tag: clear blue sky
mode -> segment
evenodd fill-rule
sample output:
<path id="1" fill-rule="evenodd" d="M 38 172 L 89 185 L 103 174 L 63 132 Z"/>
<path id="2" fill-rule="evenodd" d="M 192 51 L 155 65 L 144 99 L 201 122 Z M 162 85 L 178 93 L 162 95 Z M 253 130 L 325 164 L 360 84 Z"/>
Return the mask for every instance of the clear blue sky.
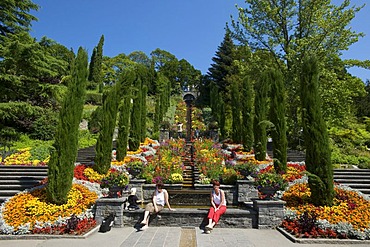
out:
<path id="1" fill-rule="evenodd" d="M 101 35 L 104 34 L 105 40 L 103 51 L 104 55 L 112 57 L 122 53 L 128 54 L 134 51 L 143 51 L 149 56 L 150 52 L 158 48 L 169 52 L 176 56 L 179 60 L 184 58 L 197 69 L 201 70 L 203 74 L 207 72 L 213 57 L 224 36 L 226 23 L 231 21 L 230 15 L 237 17 L 236 4 L 244 6 L 243 0 L 125 0 L 32 0 L 40 6 L 40 10 L 34 14 L 40 21 L 33 22 L 31 35 L 39 40 L 42 36 L 46 36 L 67 47 L 77 51 L 79 46 L 86 48 L 90 54 L 99 41 Z M 343 52 L 343 58 L 370 59 L 370 27 L 367 16 L 370 12 L 370 2 L 358 15 L 353 22 L 353 29 L 360 32 L 368 34 L 357 43 L 351 46 L 349 50 Z M 362 69 L 351 69 L 350 72 L 363 80 L 370 79 L 370 71 Z M 368 0 L 350 0 L 354 4 L 359 5 L 364 3 Z M 340 0 L 334 0 L 334 3 L 343 2 Z"/>

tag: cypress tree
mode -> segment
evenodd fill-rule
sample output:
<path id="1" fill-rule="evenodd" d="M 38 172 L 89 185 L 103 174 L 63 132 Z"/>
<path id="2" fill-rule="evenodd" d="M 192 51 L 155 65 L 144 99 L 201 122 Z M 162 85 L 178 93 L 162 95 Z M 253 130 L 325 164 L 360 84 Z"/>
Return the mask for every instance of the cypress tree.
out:
<path id="1" fill-rule="evenodd" d="M 301 74 L 301 90 L 302 112 L 303 132 L 306 151 L 306 166 L 309 178 L 308 182 L 311 192 L 311 199 L 313 204 L 317 206 L 329 206 L 333 204 L 334 193 L 333 182 L 333 170 L 331 162 L 331 157 L 327 128 L 322 116 L 321 103 L 318 86 L 319 82 L 319 74 L 318 63 L 316 57 L 312 56 L 304 59 Z"/>
<path id="2" fill-rule="evenodd" d="M 231 85 L 231 96 L 232 116 L 232 140 L 237 143 L 241 143 L 242 139 L 240 138 L 242 137 L 241 132 L 241 110 L 240 103 L 241 105 L 240 98 L 240 92 L 239 83 L 237 79 L 233 78 Z"/>
<path id="3" fill-rule="evenodd" d="M 102 75 L 101 71 L 102 69 L 103 51 L 104 39 L 104 35 L 102 35 L 97 46 L 94 49 L 92 55 L 90 64 L 89 79 L 95 86 L 99 85 L 100 87 L 98 88 L 101 88 L 102 82 Z"/>
<path id="4" fill-rule="evenodd" d="M 268 87 L 268 77 L 266 72 L 264 72 L 261 77 L 260 81 L 255 84 L 255 93 L 256 91 L 255 100 L 255 111 L 254 130 L 255 136 L 254 134 L 255 144 L 254 148 L 255 150 L 255 158 L 260 161 L 265 160 L 266 156 L 267 141 L 266 128 L 267 105 Z"/>
<path id="5" fill-rule="evenodd" d="M 117 97 L 120 85 L 120 82 L 104 90 L 103 97 L 103 112 L 101 122 L 101 127 L 95 148 L 96 152 L 95 160 L 95 164 L 92 168 L 100 174 L 106 174 L 110 168 L 111 164 L 111 156 L 113 145 L 113 135 L 116 124 L 116 120 L 119 103 L 119 101 Z"/>
<path id="6" fill-rule="evenodd" d="M 141 102 L 142 98 L 141 93 L 142 78 L 141 80 L 142 71 L 140 66 L 139 65 L 136 69 L 136 78 L 134 82 L 135 92 L 135 94 L 133 98 L 133 104 L 131 114 L 130 130 L 128 131 L 130 132 L 129 139 L 129 146 L 130 150 L 134 150 L 134 151 L 138 149 L 140 145 L 141 129 L 141 113 L 142 107 Z"/>
<path id="7" fill-rule="evenodd" d="M 117 160 L 122 161 L 127 153 L 128 138 L 129 134 L 130 122 L 130 113 L 132 108 L 131 97 L 131 92 L 130 94 L 131 87 L 136 77 L 136 73 L 132 70 L 128 70 L 122 77 L 121 82 L 122 80 L 122 86 L 120 92 L 120 98 L 123 98 L 120 105 L 119 109 L 118 134 L 116 152 L 117 150 Z"/>
<path id="8" fill-rule="evenodd" d="M 51 150 L 51 154 L 50 161 L 48 165 L 48 174 L 47 197 L 50 202 L 60 205 L 67 202 L 67 195 L 72 186 L 72 183 L 74 171 L 74 164 L 76 159 L 78 147 L 78 132 L 79 124 L 81 120 L 86 89 L 86 85 L 88 73 L 88 59 L 87 52 L 80 47 L 78 51 L 77 57 L 72 68 L 72 76 L 68 86 L 68 91 L 63 101 L 61 110 L 60 111 L 59 121 L 55 136 L 55 141 Z"/>
<path id="9" fill-rule="evenodd" d="M 274 167 L 276 172 L 286 172 L 287 166 L 287 150 L 286 121 L 285 114 L 286 110 L 285 89 L 282 75 L 279 71 L 275 70 L 270 70 L 269 74 L 271 85 L 270 119 L 274 126 L 271 133 L 273 142 L 273 147 Z"/>
<path id="10" fill-rule="evenodd" d="M 141 142 L 144 142 L 146 137 L 146 123 L 147 113 L 147 109 L 146 105 L 147 101 L 146 99 L 148 91 L 148 88 L 145 84 L 142 88 L 142 98 L 141 103 L 142 107 L 141 114 Z"/>
<path id="11" fill-rule="evenodd" d="M 248 77 L 246 76 L 243 80 L 243 85 L 241 91 L 241 97 L 242 119 L 242 142 L 245 150 L 249 151 L 252 150 L 253 142 L 253 89 L 252 84 Z"/>

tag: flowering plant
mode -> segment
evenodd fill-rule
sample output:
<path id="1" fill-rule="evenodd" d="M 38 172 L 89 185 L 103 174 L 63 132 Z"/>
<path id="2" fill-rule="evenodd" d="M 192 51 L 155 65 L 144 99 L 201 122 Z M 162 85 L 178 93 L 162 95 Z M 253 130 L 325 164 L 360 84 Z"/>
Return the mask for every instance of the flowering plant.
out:
<path id="1" fill-rule="evenodd" d="M 259 189 L 263 187 L 272 187 L 280 190 L 284 189 L 287 185 L 283 178 L 280 174 L 273 172 L 264 172 L 258 174 L 255 180 L 255 184 L 258 188 Z"/>
<path id="2" fill-rule="evenodd" d="M 129 176 L 125 172 L 121 172 L 117 170 L 113 170 L 110 174 L 101 180 L 101 184 L 100 185 L 101 188 L 111 188 L 117 186 L 122 187 L 128 185 L 129 181 Z"/>
<path id="3" fill-rule="evenodd" d="M 167 181 L 172 184 L 181 183 L 183 182 L 183 176 L 179 173 L 172 173 L 170 176 L 169 180 Z"/>

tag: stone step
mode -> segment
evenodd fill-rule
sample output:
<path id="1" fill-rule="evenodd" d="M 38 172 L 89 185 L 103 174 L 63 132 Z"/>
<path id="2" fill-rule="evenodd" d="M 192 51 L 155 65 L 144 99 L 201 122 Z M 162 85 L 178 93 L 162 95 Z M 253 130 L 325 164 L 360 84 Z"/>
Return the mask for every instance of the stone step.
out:
<path id="1" fill-rule="evenodd" d="M 17 190 L 22 191 L 26 189 L 30 188 L 38 184 L 36 183 L 34 184 L 9 184 L 3 185 L 5 184 L 0 184 L 0 191 L 11 190 Z"/>
<path id="2" fill-rule="evenodd" d="M 4 177 L 0 177 L 0 183 L 2 183 L 2 181 L 9 180 L 42 180 L 46 177 L 48 176 L 46 175 L 39 175 L 41 176 L 35 175 L 29 175 L 31 176 L 23 175 L 11 175 Z"/>
<path id="3" fill-rule="evenodd" d="M 15 171 L 9 171 L 3 172 L 5 171 L 0 171 L 0 177 L 15 176 L 47 176 L 48 173 L 44 171 L 31 171 L 27 172 Z"/>
<path id="4" fill-rule="evenodd" d="M 365 184 L 370 184 L 370 180 L 366 179 L 359 178 L 357 179 L 342 179 L 334 178 L 334 181 L 341 184 L 346 184 L 351 183 L 358 184 L 362 184 L 367 185 Z"/>
<path id="5" fill-rule="evenodd" d="M 340 183 L 347 186 L 348 186 L 352 188 L 357 188 L 355 189 L 359 188 L 362 189 L 362 188 L 366 189 L 364 188 L 370 188 L 370 183 L 365 184 L 359 183 L 353 183 L 353 181 L 352 181 L 348 183 Z"/>
<path id="6" fill-rule="evenodd" d="M 353 174 L 355 175 L 349 174 L 335 174 L 334 177 L 336 179 L 348 179 L 346 178 L 351 179 L 370 179 L 370 175 L 364 174 Z"/>
<path id="7" fill-rule="evenodd" d="M 32 186 L 39 183 L 40 180 L 30 179 L 15 180 L 11 180 L 7 179 L 8 180 L 0 179 L 0 184 L 3 185 L 12 185 L 17 184 L 24 185 L 28 185 Z"/>
<path id="8" fill-rule="evenodd" d="M 23 189 L 21 190 L 17 189 L 7 190 L 0 189 L 0 196 L 13 196 L 19 192 L 24 190 Z"/>
<path id="9" fill-rule="evenodd" d="M 157 214 L 150 217 L 149 226 L 164 226 L 169 227 L 173 226 L 180 227 L 203 227 L 208 224 L 207 216 L 209 207 L 186 208 L 181 207 L 177 208 L 175 206 L 175 211 L 170 211 L 164 208 L 159 214 L 159 218 Z M 217 227 L 226 228 L 247 228 L 249 229 L 258 227 L 257 219 L 258 215 L 256 211 L 250 208 L 234 208 L 228 207 L 226 213 L 221 217 Z M 133 211 L 123 210 L 123 226 L 137 226 L 142 220 L 144 209 L 138 209 L 140 210 Z"/>

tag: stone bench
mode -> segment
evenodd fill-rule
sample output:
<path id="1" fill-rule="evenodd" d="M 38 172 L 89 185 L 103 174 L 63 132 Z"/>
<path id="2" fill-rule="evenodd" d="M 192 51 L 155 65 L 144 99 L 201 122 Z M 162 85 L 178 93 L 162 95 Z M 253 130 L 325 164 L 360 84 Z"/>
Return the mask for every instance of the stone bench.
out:
<path id="1" fill-rule="evenodd" d="M 175 211 L 171 211 L 166 208 L 164 208 L 160 213 L 151 215 L 149 222 L 150 226 L 184 227 L 198 227 L 202 228 L 208 224 L 207 216 L 208 212 L 208 208 L 175 208 Z M 241 209 L 235 208 L 228 208 L 225 214 L 221 216 L 218 227 L 225 228 L 257 228 L 257 212 L 251 208 L 245 208 Z M 144 209 L 135 210 L 135 211 L 123 210 L 122 227 L 130 226 L 137 227 L 142 220 L 143 219 Z"/>

